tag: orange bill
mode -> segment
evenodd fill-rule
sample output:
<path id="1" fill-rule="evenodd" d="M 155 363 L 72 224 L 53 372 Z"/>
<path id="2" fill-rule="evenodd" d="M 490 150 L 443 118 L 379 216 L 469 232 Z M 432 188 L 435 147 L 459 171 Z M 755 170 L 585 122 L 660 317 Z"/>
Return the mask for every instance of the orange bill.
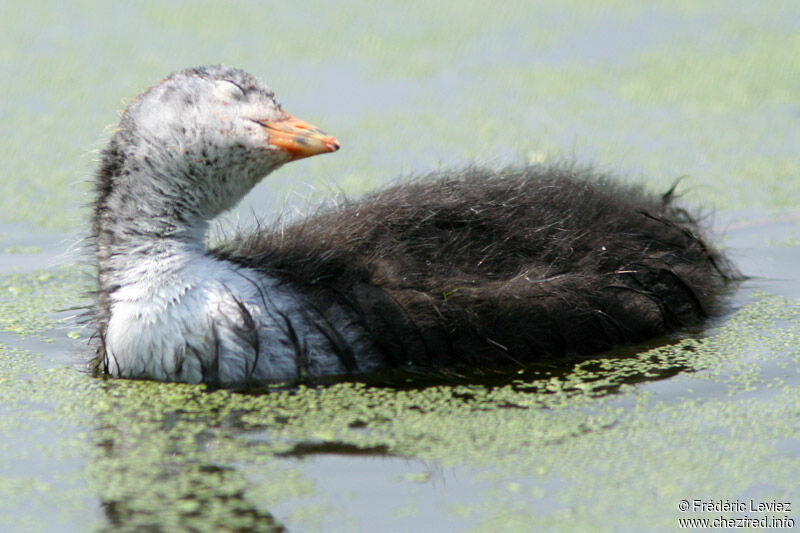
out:
<path id="1" fill-rule="evenodd" d="M 324 153 L 333 152 L 339 149 L 339 142 L 333 137 L 328 135 L 313 125 L 286 113 L 285 118 L 275 121 L 258 121 L 267 131 L 269 138 L 268 143 L 279 148 L 290 155 L 291 161 Z"/>

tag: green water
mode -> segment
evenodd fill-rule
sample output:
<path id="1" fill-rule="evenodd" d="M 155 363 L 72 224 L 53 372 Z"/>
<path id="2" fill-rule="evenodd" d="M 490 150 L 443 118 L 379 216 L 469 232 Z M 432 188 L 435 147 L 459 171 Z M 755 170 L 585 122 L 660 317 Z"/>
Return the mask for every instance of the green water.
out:
<path id="1" fill-rule="evenodd" d="M 793 2 L 603 2 L 554 3 L 156 2 L 4 4 L 0 49 L 0 319 L 0 531 L 138 530 L 142 527 L 289 531 L 570 531 L 678 529 L 678 518 L 739 516 L 743 513 L 680 512 L 680 500 L 791 502 L 791 512 L 750 512 L 746 514 L 800 520 L 800 173 L 800 13 Z M 732 298 L 730 313 L 701 333 L 567 367 L 532 369 L 502 383 L 391 389 L 351 383 L 247 395 L 183 385 L 99 380 L 81 371 L 89 333 L 76 318 L 92 284 L 78 261 L 94 161 L 126 100 L 175 69 L 219 61 L 246 68 L 272 85 L 286 109 L 336 135 L 343 147 L 334 155 L 293 163 L 267 179 L 223 223 L 303 208 L 333 194 L 357 195 L 407 174 L 450 165 L 572 159 L 616 172 L 663 192 L 681 175 L 685 202 L 714 209 L 713 225 L 749 280 Z"/>

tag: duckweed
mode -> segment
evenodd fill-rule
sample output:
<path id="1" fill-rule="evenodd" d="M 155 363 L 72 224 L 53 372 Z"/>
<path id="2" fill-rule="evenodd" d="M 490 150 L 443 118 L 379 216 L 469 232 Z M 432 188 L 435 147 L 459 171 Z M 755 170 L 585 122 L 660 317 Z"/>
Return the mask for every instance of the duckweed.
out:
<path id="1" fill-rule="evenodd" d="M 588 529 L 599 514 L 630 527 L 672 527 L 678 515 L 673 507 L 685 497 L 734 497 L 755 492 L 773 497 L 795 495 L 798 466 L 793 457 L 798 449 L 800 304 L 770 294 L 759 294 L 706 338 L 688 338 L 630 355 L 609 355 L 530 376 L 524 373 L 504 384 L 464 384 L 401 388 L 347 382 L 326 386 L 275 387 L 256 394 L 206 390 L 204 386 L 95 378 L 69 365 L 43 371 L 34 354 L 6 347 L 0 349 L 2 410 L 2 470 L 7 472 L 0 487 L 5 505 L 44 506 L 55 492 L 74 514 L 95 497 L 103 503 L 99 520 L 111 527 L 171 527 L 186 523 L 202 529 L 215 524 L 257 529 L 282 527 L 270 511 L 294 499 L 307 502 L 289 513 L 288 520 L 317 525 L 326 513 L 296 457 L 319 453 L 338 453 L 355 461 L 363 453 L 411 458 L 465 471 L 490 486 L 480 505 L 450 511 L 473 519 L 479 529 L 515 530 L 516 525 L 540 528 Z M 29 290 L 76 296 L 76 272 L 56 272 L 42 283 L 40 273 L 13 277 L 13 284 Z M 13 464 L 30 464 L 70 461 L 81 467 L 54 477 L 15 469 Z M 45 323 L 23 314 L 20 323 L 25 331 L 42 331 Z M 428 474 L 411 472 L 397 482 L 430 483 Z M 59 298 L 40 301 L 39 315 L 59 305 Z M 672 474 L 666 480 L 661 466 L 669 462 Z M 414 507 L 405 502 L 403 517 Z"/>

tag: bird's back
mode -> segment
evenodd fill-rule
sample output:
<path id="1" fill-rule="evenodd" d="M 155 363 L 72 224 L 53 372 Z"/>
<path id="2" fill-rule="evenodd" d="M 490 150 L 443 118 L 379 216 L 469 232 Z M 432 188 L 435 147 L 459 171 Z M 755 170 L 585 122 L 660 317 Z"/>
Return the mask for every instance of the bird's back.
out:
<path id="1" fill-rule="evenodd" d="M 368 333 L 389 366 L 497 365 L 559 355 L 596 353 L 620 343 L 637 342 L 696 322 L 715 311 L 715 304 L 731 275 L 721 254 L 702 241 L 697 221 L 686 211 L 674 205 L 672 195 L 654 196 L 585 169 L 563 166 L 532 166 L 495 171 L 479 168 L 435 173 L 326 210 L 291 226 L 242 236 L 212 252 L 216 255 L 277 277 L 304 295 L 324 315 L 326 308 L 345 307 Z"/>

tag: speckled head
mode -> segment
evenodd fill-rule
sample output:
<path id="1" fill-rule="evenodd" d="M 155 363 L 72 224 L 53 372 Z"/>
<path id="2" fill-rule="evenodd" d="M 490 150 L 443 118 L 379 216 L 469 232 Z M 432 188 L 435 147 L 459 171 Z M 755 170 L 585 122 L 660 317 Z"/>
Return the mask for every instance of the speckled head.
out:
<path id="1" fill-rule="evenodd" d="M 124 112 L 115 137 L 125 153 L 121 155 L 132 175 L 146 175 L 148 180 L 165 199 L 181 197 L 186 208 L 185 215 L 194 214 L 201 218 L 210 218 L 231 207 L 264 176 L 289 161 L 338 150 L 338 142 L 314 126 L 287 114 L 277 102 L 272 91 L 255 77 L 239 69 L 218 65 L 188 69 L 172 74 L 136 98 Z M 112 184 L 124 186 L 126 172 L 120 172 Z M 193 196 L 199 201 L 190 202 Z"/>
<path id="2" fill-rule="evenodd" d="M 258 153 L 283 162 L 337 150 L 339 146 L 337 141 L 314 126 L 292 116 L 284 111 L 276 100 L 272 90 L 255 77 L 241 70 L 220 65 L 188 69 L 172 74 L 142 95 L 127 114 L 136 114 L 135 120 L 139 125 L 141 133 L 180 147 L 187 144 L 201 142 L 219 147 L 242 144 Z"/>

